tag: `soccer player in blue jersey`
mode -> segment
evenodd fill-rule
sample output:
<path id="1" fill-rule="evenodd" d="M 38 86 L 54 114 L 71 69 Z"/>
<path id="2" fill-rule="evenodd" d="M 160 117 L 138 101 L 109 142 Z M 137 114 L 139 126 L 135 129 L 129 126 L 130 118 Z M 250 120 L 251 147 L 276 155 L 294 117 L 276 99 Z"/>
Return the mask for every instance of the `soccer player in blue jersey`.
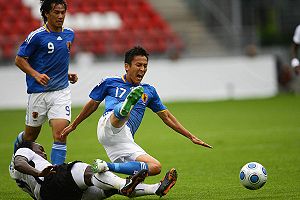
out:
<path id="1" fill-rule="evenodd" d="M 177 132 L 190 139 L 193 143 L 211 148 L 211 146 L 202 141 L 182 126 L 161 101 L 154 87 L 150 85 L 141 82 L 148 68 L 148 53 L 141 47 L 135 47 L 126 52 L 125 57 L 125 68 L 126 74 L 121 77 L 112 77 L 103 79 L 90 93 L 91 100 L 86 104 L 81 112 L 76 118 L 62 133 L 63 137 L 67 135 L 77 127 L 80 123 L 94 112 L 102 101 L 105 100 L 105 111 L 99 121 L 97 133 L 99 142 L 104 146 L 108 156 L 113 163 L 107 163 L 109 170 L 116 172 L 127 174 L 132 174 L 143 169 L 148 169 L 150 175 L 155 175 L 161 173 L 161 166 L 160 162 L 148 154 L 138 145 L 134 141 L 134 136 L 142 120 L 146 107 L 150 108 L 154 112 L 161 118 L 163 122 Z M 166 174 L 169 178 L 169 186 L 175 184 L 176 178 L 174 178 L 176 173 L 176 169 L 172 169 Z"/>
<path id="2" fill-rule="evenodd" d="M 71 115 L 71 95 L 69 85 L 69 80 L 72 84 L 78 81 L 77 74 L 69 73 L 70 50 L 74 37 L 74 32 L 69 28 L 64 28 L 63 23 L 65 18 L 67 7 L 65 0 L 41 0 L 41 6 L 40 10 L 45 24 L 36 30 L 30 33 L 20 47 L 15 60 L 15 64 L 26 74 L 26 78 L 28 98 L 28 102 L 26 114 L 25 130 L 19 134 L 15 142 L 14 152 L 22 141 L 35 141 L 39 134 L 43 123 L 48 119 L 51 127 L 54 140 L 51 155 L 51 160 L 53 164 L 61 164 L 65 161 L 66 155 L 66 138 L 60 138 L 60 132 L 70 123 Z"/>

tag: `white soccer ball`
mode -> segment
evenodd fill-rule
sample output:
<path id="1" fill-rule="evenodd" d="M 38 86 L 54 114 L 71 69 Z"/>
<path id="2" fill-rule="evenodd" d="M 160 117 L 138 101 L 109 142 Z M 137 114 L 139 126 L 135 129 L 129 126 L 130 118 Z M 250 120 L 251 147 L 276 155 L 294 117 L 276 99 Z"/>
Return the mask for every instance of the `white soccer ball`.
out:
<path id="1" fill-rule="evenodd" d="M 255 162 L 250 162 L 245 165 L 244 165 L 240 171 L 239 177 L 240 179 L 241 184 L 246 188 L 252 190 L 256 190 L 262 187 L 263 187 L 267 180 L 267 172 L 265 168 L 259 163 Z"/>

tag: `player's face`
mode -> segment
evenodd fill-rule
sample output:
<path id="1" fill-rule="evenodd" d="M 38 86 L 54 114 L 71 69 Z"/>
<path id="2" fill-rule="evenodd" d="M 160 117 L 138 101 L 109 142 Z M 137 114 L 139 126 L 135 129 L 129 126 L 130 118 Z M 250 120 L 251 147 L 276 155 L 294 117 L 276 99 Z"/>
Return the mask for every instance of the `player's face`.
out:
<path id="1" fill-rule="evenodd" d="M 133 84 L 136 85 L 140 84 L 144 76 L 147 71 L 148 62 L 146 57 L 144 56 L 135 56 L 132 61 L 131 64 L 125 64 L 125 70 L 127 71 L 126 76 L 127 81 L 128 81 Z"/>
<path id="2" fill-rule="evenodd" d="M 32 147 L 32 151 L 34 151 L 34 152 L 42 157 L 47 160 L 47 156 L 44 150 L 43 146 L 41 146 L 41 145 L 37 143 L 33 143 Z"/>
<path id="3" fill-rule="evenodd" d="M 66 13 L 66 9 L 63 4 L 52 4 L 52 8 L 50 12 L 46 14 L 48 24 L 53 30 L 51 31 L 56 31 L 61 30 L 61 29 L 63 25 Z"/>

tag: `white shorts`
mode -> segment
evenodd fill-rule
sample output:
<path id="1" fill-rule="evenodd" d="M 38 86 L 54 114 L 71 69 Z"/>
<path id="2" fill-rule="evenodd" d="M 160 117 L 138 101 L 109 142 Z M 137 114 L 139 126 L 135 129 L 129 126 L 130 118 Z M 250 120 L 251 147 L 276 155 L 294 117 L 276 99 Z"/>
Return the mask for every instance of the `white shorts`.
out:
<path id="1" fill-rule="evenodd" d="M 78 162 L 74 164 L 71 169 L 71 173 L 74 180 L 78 187 L 83 190 L 87 189 L 89 187 L 85 184 L 84 179 L 84 173 L 86 169 L 89 165 L 85 163 L 79 162 Z"/>
<path id="2" fill-rule="evenodd" d="M 68 87 L 61 90 L 51 92 L 37 93 L 33 93 L 28 95 L 28 102 L 27 107 L 25 124 L 29 126 L 36 127 L 41 126 L 46 120 L 48 117 L 48 120 L 55 119 L 65 119 L 69 121 L 71 120 L 71 95 L 70 88 Z"/>
<path id="3" fill-rule="evenodd" d="M 112 111 L 100 117 L 98 124 L 97 132 L 98 140 L 103 146 L 109 158 L 113 162 L 118 162 L 135 161 L 138 156 L 147 154 L 140 146 L 135 143 L 131 133 L 130 128 L 126 125 L 120 128 L 116 128 L 112 126 L 110 121 L 110 117 L 113 112 Z"/>

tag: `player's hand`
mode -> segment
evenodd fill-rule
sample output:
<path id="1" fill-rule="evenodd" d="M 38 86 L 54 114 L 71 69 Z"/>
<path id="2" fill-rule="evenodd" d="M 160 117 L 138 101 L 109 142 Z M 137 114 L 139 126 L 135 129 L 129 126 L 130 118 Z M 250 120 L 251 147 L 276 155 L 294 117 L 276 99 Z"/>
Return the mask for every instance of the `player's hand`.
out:
<path id="1" fill-rule="evenodd" d="M 44 177 L 49 175 L 52 174 L 56 173 L 56 169 L 55 171 L 56 166 L 50 165 L 52 166 L 48 166 L 41 171 L 38 175 L 38 177 Z"/>
<path id="2" fill-rule="evenodd" d="M 74 131 L 76 128 L 71 125 L 70 125 L 66 127 L 65 127 L 61 133 L 61 139 L 66 139 L 66 138 L 70 132 Z"/>
<path id="3" fill-rule="evenodd" d="M 191 139 L 191 141 L 195 144 L 203 146 L 209 148 L 214 148 L 212 146 L 204 142 L 195 136 L 192 136 Z"/>
<path id="4" fill-rule="evenodd" d="M 73 73 L 69 73 L 68 75 L 68 79 L 72 85 L 73 84 L 76 83 L 78 81 L 78 77 L 77 74 Z"/>
<path id="5" fill-rule="evenodd" d="M 48 83 L 50 79 L 46 74 L 38 74 L 34 76 L 35 80 L 40 84 L 44 86 L 46 86 Z"/>

